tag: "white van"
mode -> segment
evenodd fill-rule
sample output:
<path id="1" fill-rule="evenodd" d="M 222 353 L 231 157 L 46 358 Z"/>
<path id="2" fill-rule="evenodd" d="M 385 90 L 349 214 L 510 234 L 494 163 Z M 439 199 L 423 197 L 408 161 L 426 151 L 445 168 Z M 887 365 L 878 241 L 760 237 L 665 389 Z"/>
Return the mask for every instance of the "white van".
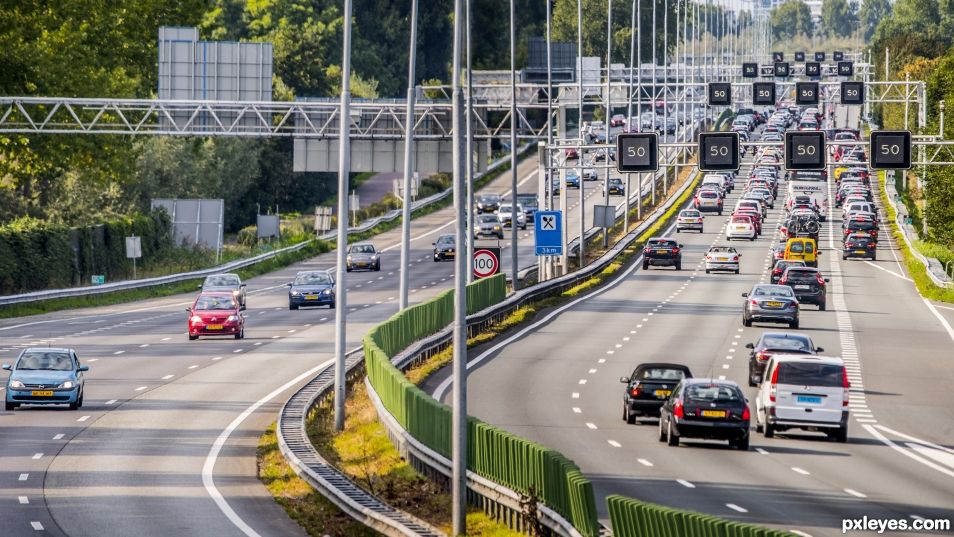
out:
<path id="1" fill-rule="evenodd" d="M 830 439 L 840 442 L 847 442 L 849 387 L 848 377 L 843 361 L 836 357 L 793 355 L 773 355 L 766 366 L 765 373 L 756 398 L 756 431 L 764 434 L 766 438 L 772 438 L 775 433 L 792 428 L 826 433 Z"/>

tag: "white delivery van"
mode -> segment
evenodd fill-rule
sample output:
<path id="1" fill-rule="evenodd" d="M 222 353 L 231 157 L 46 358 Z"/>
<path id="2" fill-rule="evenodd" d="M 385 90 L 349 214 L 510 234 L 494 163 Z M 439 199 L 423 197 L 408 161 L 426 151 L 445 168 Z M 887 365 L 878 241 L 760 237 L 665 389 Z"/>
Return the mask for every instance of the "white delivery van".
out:
<path id="1" fill-rule="evenodd" d="M 756 399 L 756 431 L 764 434 L 766 438 L 771 438 L 775 433 L 792 428 L 826 433 L 829 438 L 841 442 L 846 442 L 849 411 L 848 407 L 850 386 L 845 366 L 841 358 L 833 357 L 777 354 L 770 358 Z"/>
<path id="2" fill-rule="evenodd" d="M 828 208 L 828 193 L 827 182 L 819 181 L 809 181 L 791 180 L 788 184 L 788 197 L 791 201 L 797 195 L 807 195 L 812 198 L 819 213 L 819 219 L 823 221 L 827 220 Z"/>

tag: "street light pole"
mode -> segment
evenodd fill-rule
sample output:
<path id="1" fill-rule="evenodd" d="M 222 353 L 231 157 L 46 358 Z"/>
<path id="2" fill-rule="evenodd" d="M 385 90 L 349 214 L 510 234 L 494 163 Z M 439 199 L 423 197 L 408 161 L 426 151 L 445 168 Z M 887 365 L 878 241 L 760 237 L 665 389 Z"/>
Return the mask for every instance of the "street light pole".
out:
<path id="1" fill-rule="evenodd" d="M 608 0 L 607 21 L 606 90 L 605 140 L 608 145 L 610 140 L 611 128 L 610 124 L 611 112 L 611 64 L 612 42 L 612 0 Z M 608 185 L 610 174 L 610 170 L 607 166 L 603 188 L 604 190 L 604 206 L 610 206 Z M 607 248 L 610 228 L 604 228 L 602 240 L 602 247 Z M 607 148 L 605 160 L 608 167 L 610 160 L 609 151 Z"/>
<path id="2" fill-rule="evenodd" d="M 466 193 L 467 199 L 466 205 L 467 225 L 467 248 L 466 253 L 467 265 L 466 272 L 467 282 L 471 283 L 474 279 L 473 262 L 475 246 L 475 238 L 472 232 L 475 224 L 474 177 L 473 133 L 472 125 L 473 111 L 473 87 L 471 41 L 471 8 L 472 0 L 465 0 L 465 20 L 466 64 L 467 74 L 466 83 L 467 87 L 465 111 L 466 115 L 465 127 L 466 131 L 465 136 Z"/>
<path id="3" fill-rule="evenodd" d="M 578 152 L 580 224 L 579 229 L 578 268 L 581 269 L 585 266 L 585 231 L 586 227 L 585 220 L 585 203 L 583 169 L 583 151 L 582 147 Z M 583 71 L 582 20 L 582 0 L 577 0 L 578 38 L 579 80 L 578 79 L 579 100 L 578 136 L 582 145 L 583 139 L 583 132 L 582 128 L 583 118 Z"/>
<path id="4" fill-rule="evenodd" d="M 517 225 L 518 221 L 517 188 L 517 161 L 516 157 L 517 147 L 517 138 L 516 133 L 519 123 L 517 118 L 516 95 L 515 44 L 515 0 L 510 0 L 510 35 L 511 105 L 510 110 L 511 118 L 510 146 L 511 182 L 511 261 L 512 287 L 514 291 L 519 290 L 518 265 L 518 234 Z"/>
<path id="5" fill-rule="evenodd" d="M 352 0 L 344 0 L 344 15 L 341 92 L 340 101 L 339 165 L 338 182 L 337 249 L 335 289 L 336 293 L 335 345 L 334 404 L 334 427 L 336 431 L 343 431 L 345 422 L 345 402 L 346 396 L 345 357 L 347 310 L 346 261 L 348 240 L 347 231 L 348 227 L 350 155 L 350 84 L 351 64 Z"/>
<path id="6" fill-rule="evenodd" d="M 453 367 L 454 387 L 452 401 L 452 474 L 451 482 L 452 500 L 452 530 L 454 536 L 466 534 L 466 483 L 468 422 L 467 417 L 467 380 L 466 361 L 467 357 L 466 320 L 467 305 L 466 276 L 467 261 L 464 256 L 457 256 L 454 261 L 455 277 L 453 341 Z M 453 138 L 452 145 L 453 189 L 456 225 L 456 245 L 462 245 L 466 239 L 465 202 L 463 144 L 462 132 L 464 125 L 462 114 L 461 64 L 463 0 L 454 0 L 454 13 L 452 76 L 452 122 Z"/>
<path id="7" fill-rule="evenodd" d="M 411 203 L 411 185 L 414 163 L 413 134 L 415 119 L 415 104 L 417 21 L 417 12 L 418 0 L 411 0 L 411 9 L 408 80 L 405 127 L 404 168 L 404 177 L 402 219 L 402 228 L 400 262 L 399 310 L 405 309 L 408 305 L 410 251 Z"/>
<path id="8" fill-rule="evenodd" d="M 632 120 L 634 70 L 637 64 L 635 56 L 635 51 L 637 11 L 638 0 L 632 0 L 630 58 L 630 62 L 629 78 L 627 90 L 627 105 L 626 132 L 632 132 L 633 127 Z M 629 211 L 630 189 L 632 174 L 627 172 L 624 188 L 624 234 L 628 233 L 629 225 Z M 639 123 L 639 119 L 637 117 L 637 127 Z M 621 159 L 621 154 L 616 156 Z"/>
<path id="9" fill-rule="evenodd" d="M 656 31 L 657 11 L 656 7 L 659 0 L 653 0 L 652 29 L 651 33 L 652 37 L 652 50 L 653 62 L 652 77 L 653 75 L 652 86 L 651 107 L 653 111 L 653 125 L 655 130 L 658 124 L 656 107 L 657 93 L 657 85 L 656 68 L 658 61 L 656 52 L 657 46 L 657 35 Z M 650 173 L 652 185 L 651 190 L 651 201 L 654 206 L 656 202 L 656 173 Z"/>

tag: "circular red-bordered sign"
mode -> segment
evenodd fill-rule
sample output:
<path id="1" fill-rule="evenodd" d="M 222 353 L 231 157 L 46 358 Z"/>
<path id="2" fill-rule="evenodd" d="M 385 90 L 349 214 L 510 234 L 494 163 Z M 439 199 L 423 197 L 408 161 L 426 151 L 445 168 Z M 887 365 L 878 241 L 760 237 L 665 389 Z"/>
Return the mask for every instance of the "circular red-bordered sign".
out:
<path id="1" fill-rule="evenodd" d="M 495 274 L 499 271 L 500 266 L 498 254 L 492 250 L 488 249 L 479 249 L 474 252 L 473 264 L 475 277 L 479 278 L 483 278 L 491 276 Z"/>

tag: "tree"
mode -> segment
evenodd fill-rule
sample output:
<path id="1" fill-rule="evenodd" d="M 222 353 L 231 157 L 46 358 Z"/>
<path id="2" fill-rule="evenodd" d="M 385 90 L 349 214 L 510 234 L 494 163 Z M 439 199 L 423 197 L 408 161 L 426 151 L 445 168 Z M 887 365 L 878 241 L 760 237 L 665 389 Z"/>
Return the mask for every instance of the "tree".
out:
<path id="1" fill-rule="evenodd" d="M 809 37 L 813 35 L 814 27 L 809 6 L 800 0 L 786 0 L 785 2 L 772 10 L 770 14 L 770 22 L 773 35 L 776 40 L 787 40 L 799 35 L 804 35 Z"/>
<path id="2" fill-rule="evenodd" d="M 822 23 L 825 34 L 829 37 L 850 37 L 856 30 L 858 21 L 856 9 L 854 3 L 850 3 L 846 0 L 823 0 L 822 7 Z"/>
<path id="3" fill-rule="evenodd" d="M 891 14 L 891 4 L 889 0 L 865 0 L 862 4 L 859 14 L 859 24 L 862 29 L 862 34 L 865 41 L 870 42 L 879 23 Z"/>

